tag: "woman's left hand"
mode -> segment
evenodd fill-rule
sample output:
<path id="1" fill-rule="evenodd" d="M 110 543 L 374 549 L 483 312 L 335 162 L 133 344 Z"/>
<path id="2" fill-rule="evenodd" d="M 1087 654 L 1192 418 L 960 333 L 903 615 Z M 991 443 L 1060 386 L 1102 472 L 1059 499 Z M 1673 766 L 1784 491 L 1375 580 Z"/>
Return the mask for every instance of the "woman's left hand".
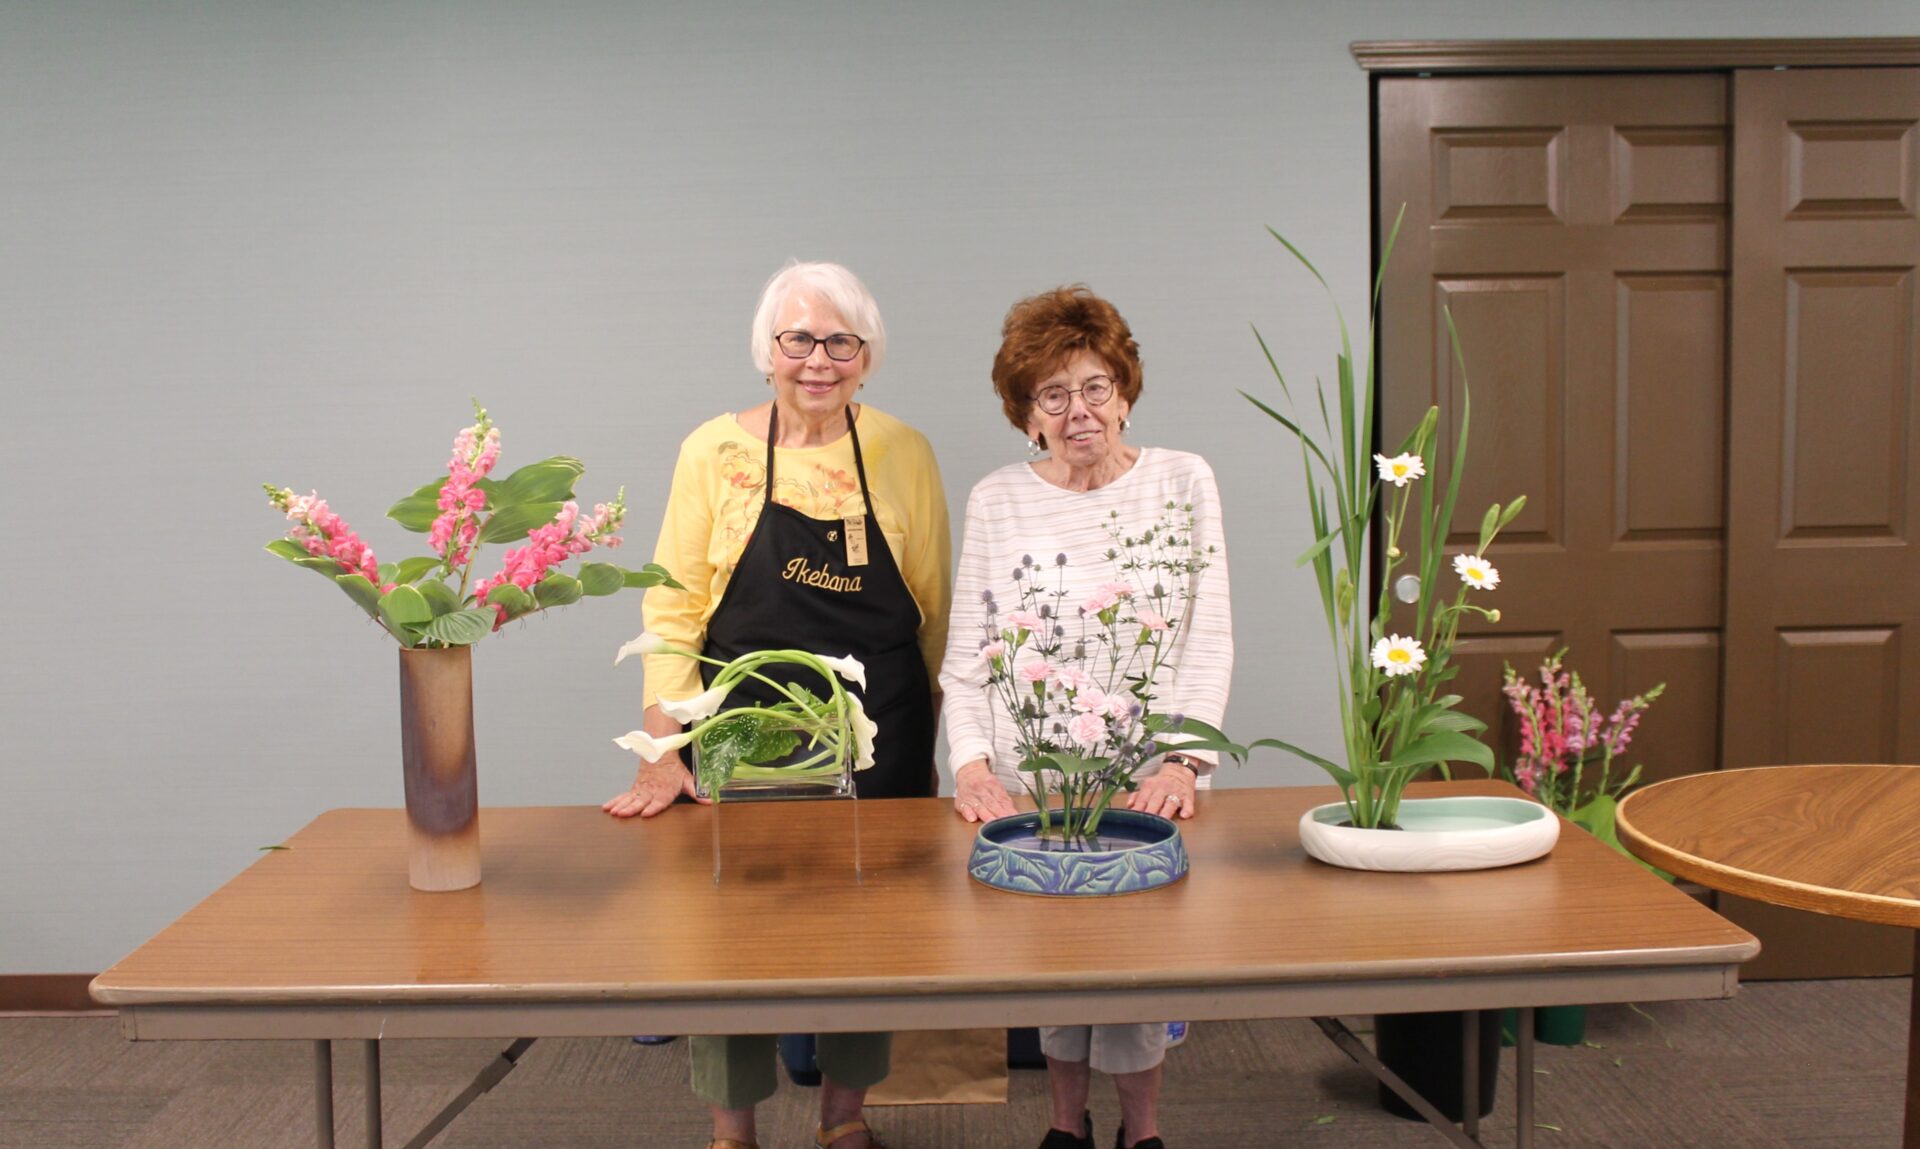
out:
<path id="1" fill-rule="evenodd" d="M 1171 818 L 1175 817 L 1191 819 L 1196 811 L 1196 773 L 1187 766 L 1178 763 L 1166 762 L 1155 774 L 1140 781 L 1138 788 L 1128 795 L 1125 808 Z"/>

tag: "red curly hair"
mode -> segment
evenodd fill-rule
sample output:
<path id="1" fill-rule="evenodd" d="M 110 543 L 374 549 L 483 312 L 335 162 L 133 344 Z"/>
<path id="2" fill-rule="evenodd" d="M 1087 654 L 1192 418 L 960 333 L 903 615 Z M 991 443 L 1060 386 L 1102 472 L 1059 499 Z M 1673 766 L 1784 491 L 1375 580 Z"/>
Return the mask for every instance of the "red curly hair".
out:
<path id="1" fill-rule="evenodd" d="M 1010 309 L 1003 324 L 1003 340 L 992 367 L 992 381 L 1010 424 L 1025 434 L 1036 388 L 1077 352 L 1087 351 L 1105 362 L 1120 396 L 1132 407 L 1142 390 L 1142 370 L 1137 343 L 1117 309 L 1082 284 L 1061 287 L 1021 300 Z"/>

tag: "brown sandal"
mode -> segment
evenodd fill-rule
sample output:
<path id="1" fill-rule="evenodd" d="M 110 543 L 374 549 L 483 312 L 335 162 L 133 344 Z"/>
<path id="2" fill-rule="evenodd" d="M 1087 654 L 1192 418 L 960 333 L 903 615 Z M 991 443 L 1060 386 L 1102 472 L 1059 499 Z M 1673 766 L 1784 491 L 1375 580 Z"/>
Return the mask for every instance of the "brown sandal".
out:
<path id="1" fill-rule="evenodd" d="M 746 1142 L 728 1138 L 714 1138 L 709 1143 L 706 1149 L 761 1149 L 756 1142 Z"/>
<path id="2" fill-rule="evenodd" d="M 823 1127 L 816 1129 L 815 1140 L 815 1149 L 830 1149 L 834 1142 L 856 1133 L 863 1132 L 867 1134 L 871 1149 L 887 1149 L 886 1145 L 873 1132 L 863 1118 L 855 1119 L 829 1129 Z"/>

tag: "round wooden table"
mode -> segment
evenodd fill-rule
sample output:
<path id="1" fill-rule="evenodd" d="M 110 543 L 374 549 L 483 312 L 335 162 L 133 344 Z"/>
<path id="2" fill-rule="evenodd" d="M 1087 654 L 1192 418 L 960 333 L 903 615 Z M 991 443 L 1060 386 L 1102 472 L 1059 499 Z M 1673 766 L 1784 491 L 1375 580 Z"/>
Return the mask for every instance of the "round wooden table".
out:
<path id="1" fill-rule="evenodd" d="M 1667 780 L 1630 794 L 1618 808 L 1619 839 L 1636 855 L 1668 871 L 1714 889 L 1773 904 L 1854 919 L 1920 930 L 1920 765 L 1795 765 L 1719 771 Z M 1920 992 L 1915 992 L 1911 1009 L 1904 1147 L 1920 1149 Z M 1916 934 L 1916 964 L 1920 967 L 1920 934 Z"/>

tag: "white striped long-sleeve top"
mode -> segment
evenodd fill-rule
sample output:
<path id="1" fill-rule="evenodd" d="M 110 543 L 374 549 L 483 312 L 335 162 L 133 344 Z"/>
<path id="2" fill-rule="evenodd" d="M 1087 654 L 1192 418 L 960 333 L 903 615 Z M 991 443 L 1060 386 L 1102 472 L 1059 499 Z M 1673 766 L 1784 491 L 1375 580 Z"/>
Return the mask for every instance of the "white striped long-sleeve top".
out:
<path id="1" fill-rule="evenodd" d="M 1066 555 L 1067 602 L 1077 603 L 1118 576 L 1107 554 L 1114 546 L 1107 529 L 1113 511 L 1124 534 L 1136 536 L 1163 518 L 1168 504 L 1192 506 L 1195 519 L 1192 540 L 1195 553 L 1209 558 L 1208 567 L 1192 576 L 1186 622 L 1176 630 L 1155 688 L 1154 709 L 1160 713 L 1183 713 L 1218 727 L 1223 719 L 1229 693 L 1233 656 L 1229 579 L 1221 506 L 1214 474 L 1200 455 L 1145 446 L 1131 469 L 1110 484 L 1085 492 L 1068 491 L 1043 480 L 1025 463 L 1012 464 L 988 474 L 973 489 L 968 500 L 941 681 L 949 773 L 984 757 L 1001 783 L 1016 795 L 1023 791 L 1014 727 L 988 688 L 988 670 L 978 651 L 986 640 L 984 592 L 991 592 L 1005 608 L 1018 594 L 1012 572 L 1030 555 L 1052 581 L 1056 555 Z M 1211 764 L 1216 756 L 1197 752 L 1192 757 Z M 1202 770 L 1199 786 L 1210 785 L 1210 770 Z M 1158 761 L 1141 771 L 1142 777 L 1158 770 Z M 1023 649 L 1021 663 L 1034 656 Z"/>

